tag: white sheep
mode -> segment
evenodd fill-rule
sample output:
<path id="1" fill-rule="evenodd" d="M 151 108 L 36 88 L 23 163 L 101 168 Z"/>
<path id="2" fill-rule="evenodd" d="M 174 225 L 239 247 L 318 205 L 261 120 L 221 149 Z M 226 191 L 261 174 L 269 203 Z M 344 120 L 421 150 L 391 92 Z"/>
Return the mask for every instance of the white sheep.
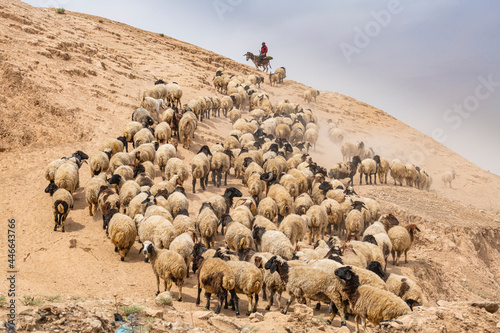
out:
<path id="1" fill-rule="evenodd" d="M 115 246 L 115 252 L 119 252 L 122 261 L 123 261 L 133 245 L 135 241 L 137 234 L 136 228 L 134 223 L 131 218 L 123 214 L 118 213 L 114 214 L 109 223 L 109 236 L 111 241 Z"/>
<path id="2" fill-rule="evenodd" d="M 56 231 L 58 226 L 62 226 L 62 232 L 65 232 L 65 228 L 64 224 L 67 217 L 71 209 L 73 209 L 74 203 L 73 197 L 70 192 L 62 188 L 59 189 L 54 183 L 50 183 L 48 187 L 45 190 L 46 193 L 49 193 L 52 198 L 53 202 L 54 224 L 54 231 Z"/>
<path id="3" fill-rule="evenodd" d="M 451 189 L 452 187 L 451 183 L 453 182 L 451 181 L 455 179 L 456 175 L 457 176 L 454 169 L 453 168 L 451 172 L 449 171 L 446 172 L 441 175 L 441 179 L 443 182 L 445 188 L 448 183 Z"/>
<path id="4" fill-rule="evenodd" d="M 159 123 L 160 119 L 160 109 L 164 109 L 165 108 L 163 99 L 157 99 L 150 97 L 145 97 L 141 103 L 141 107 L 147 110 L 152 114 L 156 114 L 156 119 Z"/>

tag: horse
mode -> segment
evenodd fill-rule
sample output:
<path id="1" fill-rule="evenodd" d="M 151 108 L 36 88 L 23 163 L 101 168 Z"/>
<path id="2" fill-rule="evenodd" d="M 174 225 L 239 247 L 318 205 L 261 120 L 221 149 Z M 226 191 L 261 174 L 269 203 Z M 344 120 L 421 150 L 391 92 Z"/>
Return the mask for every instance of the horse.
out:
<path id="1" fill-rule="evenodd" d="M 272 58 L 268 56 L 264 57 L 261 62 L 259 66 L 258 64 L 259 60 L 259 56 L 254 54 L 250 52 L 247 52 L 247 53 L 243 55 L 246 56 L 246 61 L 250 60 L 249 59 L 253 62 L 257 69 L 259 69 L 259 67 L 262 67 L 265 72 L 268 72 L 268 69 L 271 68 L 270 61 Z"/>

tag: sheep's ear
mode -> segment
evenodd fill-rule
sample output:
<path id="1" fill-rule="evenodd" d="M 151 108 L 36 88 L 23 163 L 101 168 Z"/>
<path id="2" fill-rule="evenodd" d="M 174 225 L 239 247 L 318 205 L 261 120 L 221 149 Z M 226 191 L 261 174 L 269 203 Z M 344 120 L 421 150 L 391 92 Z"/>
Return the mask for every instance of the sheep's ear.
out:
<path id="1" fill-rule="evenodd" d="M 142 244 L 141 248 L 139 250 L 138 254 L 140 254 L 144 248 L 144 244 Z"/>
<path id="2" fill-rule="evenodd" d="M 273 261 L 270 267 L 270 273 L 272 274 L 277 271 L 277 263 Z"/>
<path id="3" fill-rule="evenodd" d="M 157 254 L 156 253 L 154 246 L 152 246 L 152 245 L 148 247 L 148 253 L 149 253 L 153 255 Z"/>

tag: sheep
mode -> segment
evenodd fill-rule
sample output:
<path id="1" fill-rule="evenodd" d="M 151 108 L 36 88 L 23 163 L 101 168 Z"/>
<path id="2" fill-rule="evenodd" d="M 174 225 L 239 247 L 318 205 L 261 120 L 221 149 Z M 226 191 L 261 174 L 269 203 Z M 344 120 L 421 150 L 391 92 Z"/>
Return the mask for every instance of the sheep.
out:
<path id="1" fill-rule="evenodd" d="M 121 136 L 117 138 L 109 138 L 104 140 L 100 145 L 98 149 L 100 151 L 110 150 L 112 151 L 112 155 L 114 155 L 119 152 L 122 152 L 127 145 L 127 141 L 126 141 L 125 137 Z"/>
<path id="2" fill-rule="evenodd" d="M 150 97 L 144 97 L 144 98 L 141 104 L 141 107 L 149 111 L 151 114 L 154 113 L 156 114 L 156 118 L 159 123 L 160 117 L 159 113 L 160 109 L 164 109 L 165 108 L 163 99 L 157 99 Z"/>
<path id="3" fill-rule="evenodd" d="M 73 163 L 62 163 L 56 170 L 54 174 L 54 179 L 53 183 L 59 188 L 64 189 L 73 194 L 79 186 L 79 169 L 77 165 Z"/>
<path id="4" fill-rule="evenodd" d="M 189 278 L 189 269 L 192 259 L 191 254 L 194 248 L 194 244 L 197 242 L 197 237 L 194 228 L 178 235 L 171 243 L 169 249 L 178 253 L 179 253 L 184 260 L 187 270 L 187 278 Z"/>
<path id="5" fill-rule="evenodd" d="M 98 175 L 102 172 L 106 172 L 109 168 L 109 164 L 112 152 L 111 150 L 107 150 L 103 152 L 99 151 L 90 156 L 89 163 L 89 165 L 91 173 L 91 177 Z"/>
<path id="6" fill-rule="evenodd" d="M 286 71 L 285 67 L 280 67 L 275 70 L 275 74 L 278 74 L 279 80 L 278 82 L 281 84 L 283 84 L 284 77 L 285 79 L 286 77 Z"/>
<path id="7" fill-rule="evenodd" d="M 128 141 L 129 143 L 130 141 L 135 149 L 135 145 L 134 138 L 135 134 L 145 127 L 142 124 L 138 122 L 132 121 L 127 124 L 123 132 L 123 138 L 124 136 L 126 142 L 125 147 L 127 153 L 128 151 Z"/>
<path id="8" fill-rule="evenodd" d="M 154 121 L 152 117 L 151 118 L 151 113 L 147 110 L 141 107 L 139 107 L 133 112 L 131 120 L 137 122 L 141 123 L 144 127 L 146 127 L 154 125 Z"/>
<path id="9" fill-rule="evenodd" d="M 217 294 L 219 302 L 215 314 L 219 314 L 223 303 L 227 296 L 227 291 L 230 291 L 233 302 L 236 307 L 236 316 L 239 316 L 239 311 L 236 293 L 234 289 L 236 284 L 235 276 L 229 264 L 219 258 L 208 258 L 202 262 L 201 266 L 198 270 L 198 287 L 197 298 L 195 304 L 199 305 L 201 301 L 200 298 L 201 290 L 205 288 L 205 295 L 207 299 L 207 303 L 204 309 L 209 310 L 211 294 L 213 293 Z"/>
<path id="10" fill-rule="evenodd" d="M 218 219 L 215 213 L 214 209 L 210 203 L 204 202 L 201 207 L 196 221 L 196 225 L 197 229 L 200 234 L 203 244 L 208 248 L 214 248 L 215 237 L 217 232 Z"/>
<path id="11" fill-rule="evenodd" d="M 281 313 L 286 314 L 291 303 L 297 298 L 304 298 L 310 300 L 324 301 L 329 303 L 332 302 L 340 312 L 341 322 L 341 326 L 346 326 L 346 320 L 341 298 L 342 285 L 339 279 L 328 269 L 318 267 L 304 266 L 290 267 L 288 263 L 281 258 L 274 256 L 266 262 L 265 266 L 271 273 L 278 272 L 281 279 L 286 285 L 286 289 L 290 297 Z M 336 315 L 333 311 L 327 323 L 330 325 Z"/>
<path id="12" fill-rule="evenodd" d="M 134 159 L 133 155 L 128 153 L 122 152 L 118 152 L 112 156 L 110 160 L 109 165 L 108 171 L 112 172 L 110 173 L 115 173 L 116 169 L 121 166 L 127 166 L 134 163 Z"/>
<path id="13" fill-rule="evenodd" d="M 278 227 L 271 221 L 265 217 L 260 215 L 257 215 L 252 222 L 252 225 L 255 226 L 259 226 L 264 227 L 266 231 L 269 230 L 278 230 Z"/>
<path id="14" fill-rule="evenodd" d="M 73 197 L 70 192 L 62 188 L 60 190 L 55 183 L 50 183 L 48 187 L 45 189 L 45 193 L 49 193 L 52 198 L 53 202 L 54 223 L 54 231 L 57 231 L 57 226 L 62 226 L 61 232 L 65 232 L 64 224 L 69 213 L 72 208 L 73 210 L 74 202 Z"/>
<path id="15" fill-rule="evenodd" d="M 410 309 L 413 309 L 413 306 L 420 306 L 424 303 L 424 298 L 422 290 L 414 281 L 404 276 L 392 273 L 386 274 L 381 265 L 379 261 L 371 261 L 366 268 L 376 274 L 385 282 L 387 290 L 391 292 L 405 301 L 410 307 Z"/>
<path id="16" fill-rule="evenodd" d="M 142 251 L 145 255 L 147 254 L 151 261 L 152 268 L 157 280 L 157 291 L 155 295 L 160 294 L 160 277 L 164 280 L 165 291 L 170 291 L 172 284 L 172 280 L 178 286 L 179 290 L 178 297 L 178 302 L 182 301 L 182 288 L 188 269 L 181 255 L 173 250 L 163 250 L 155 249 L 155 245 L 148 241 L 143 243 L 139 253 Z"/>
<path id="17" fill-rule="evenodd" d="M 196 179 L 200 179 L 200 184 L 203 190 L 205 190 L 205 187 L 208 183 L 208 178 L 210 169 L 210 165 L 209 156 L 212 156 L 208 146 L 204 145 L 200 149 L 196 155 L 192 159 L 190 163 L 192 171 L 192 179 L 193 193 L 196 193 L 195 186 L 196 188 Z"/>
<path id="18" fill-rule="evenodd" d="M 164 173 L 166 179 L 171 179 L 174 175 L 178 175 L 179 177 L 179 182 L 182 184 L 189 177 L 189 173 L 187 167 L 182 160 L 176 157 L 169 159 L 166 164 Z"/>
<path id="19" fill-rule="evenodd" d="M 115 246 L 115 252 L 119 253 L 121 261 L 124 261 L 126 256 L 130 250 L 134 243 L 136 238 L 137 234 L 136 228 L 134 223 L 130 217 L 123 214 L 118 213 L 114 214 L 109 223 L 109 236 L 111 241 Z"/>
<path id="20" fill-rule="evenodd" d="M 149 193 L 143 192 L 142 192 L 137 195 L 131 200 L 130 201 L 128 207 L 129 207 L 127 215 L 132 218 L 134 218 L 136 214 L 144 214 L 146 209 L 146 204 L 144 201 L 149 197 Z"/>
<path id="21" fill-rule="evenodd" d="M 344 134 L 341 128 L 330 128 L 328 131 L 328 135 L 331 141 L 335 144 L 340 144 L 344 139 Z"/>
<path id="22" fill-rule="evenodd" d="M 155 157 L 156 155 L 156 151 L 159 147 L 159 143 L 156 141 L 153 141 L 149 142 L 140 144 L 136 144 L 136 148 L 131 153 L 135 158 L 135 162 L 138 163 L 142 163 L 148 161 L 152 163 L 154 163 Z"/>
<path id="23" fill-rule="evenodd" d="M 181 234 L 189 231 L 189 229 L 196 229 L 196 225 L 189 216 L 189 212 L 185 209 L 181 209 L 175 218 L 172 217 L 173 219 L 172 223 L 174 227 L 176 235 L 180 235 Z"/>
<path id="24" fill-rule="evenodd" d="M 159 142 L 160 144 L 164 144 L 168 142 L 170 140 L 171 136 L 171 129 L 168 123 L 164 122 L 160 122 L 155 128 L 155 132 L 154 134 L 155 140 Z"/>
<path id="25" fill-rule="evenodd" d="M 273 82 L 275 86 L 276 85 L 279 83 L 279 79 L 280 79 L 279 73 L 269 73 L 269 78 L 270 86 L 273 86 Z"/>
<path id="26" fill-rule="evenodd" d="M 100 187 L 106 185 L 105 175 L 103 174 L 100 176 L 94 176 L 86 183 L 85 188 L 85 196 L 89 209 L 89 215 L 93 217 L 97 209 L 98 201 L 98 195 Z"/>
<path id="27" fill-rule="evenodd" d="M 275 255 L 278 255 L 283 258 L 287 260 L 291 260 L 293 256 L 294 251 L 294 247 L 287 236 L 283 232 L 279 231 L 271 230 L 267 231 L 263 228 L 265 227 L 255 226 L 252 233 L 256 246 L 256 251 L 259 244 L 262 252 L 269 252 Z"/>
<path id="28" fill-rule="evenodd" d="M 182 89 L 176 82 L 172 82 L 172 83 L 166 85 L 166 88 L 168 105 L 173 108 L 180 108 L 181 106 L 181 100 L 183 93 Z"/>
<path id="29" fill-rule="evenodd" d="M 229 214 L 229 210 L 233 204 L 233 199 L 236 197 L 242 197 L 241 191 L 234 187 L 230 187 L 225 190 L 224 195 L 217 195 L 211 197 L 205 201 L 211 204 L 216 213 L 217 218 L 220 220 L 223 214 Z"/>
<path id="30" fill-rule="evenodd" d="M 234 208 L 229 214 L 232 219 L 240 223 L 249 229 L 253 228 L 252 227 L 252 221 L 254 217 L 253 211 L 255 210 L 255 203 L 249 199 L 245 199 L 242 204 Z"/>
<path id="31" fill-rule="evenodd" d="M 376 186 L 377 168 L 377 164 L 374 159 L 369 158 L 362 160 L 362 161 L 358 168 L 358 172 L 360 175 L 360 185 L 362 185 L 362 179 L 363 173 L 365 176 L 365 183 L 368 184 L 368 176 L 369 178 L 369 183 L 371 186 L 372 182 L 372 174 L 374 174 L 374 183 Z"/>
<path id="32" fill-rule="evenodd" d="M 119 195 L 120 199 L 120 212 L 126 214 L 126 209 L 128 206 L 130 202 L 135 196 L 141 192 L 140 186 L 137 182 L 133 180 L 128 180 L 130 181 L 127 181 L 121 186 Z"/>
<path id="33" fill-rule="evenodd" d="M 278 207 L 276 202 L 273 198 L 269 197 L 266 197 L 260 201 L 258 206 L 257 209 L 257 213 L 271 221 L 274 221 L 275 218 L 278 214 Z"/>
<path id="34" fill-rule="evenodd" d="M 305 103 L 310 103 L 312 99 L 311 91 L 307 90 L 306 89 L 303 93 L 303 98 Z"/>
<path id="35" fill-rule="evenodd" d="M 388 235 L 392 243 L 393 247 L 391 252 L 393 260 L 393 265 L 398 265 L 399 260 L 402 253 L 404 252 L 405 258 L 405 263 L 408 263 L 407 258 L 407 253 L 411 246 L 414 240 L 414 236 L 416 231 L 420 232 L 420 230 L 415 224 L 411 224 L 405 227 L 399 226 L 392 227 L 388 232 Z"/>
<path id="36" fill-rule="evenodd" d="M 333 166 L 328 173 L 328 176 L 333 179 L 337 179 L 342 180 L 340 179 L 350 178 L 347 184 L 353 186 L 353 178 L 356 173 L 358 166 L 361 162 L 360 157 L 356 155 L 352 159 L 352 161 L 344 163 L 338 163 Z"/>
<path id="37" fill-rule="evenodd" d="M 228 118 L 227 117 L 229 111 L 232 110 L 233 106 L 233 101 L 230 96 L 223 96 L 221 100 L 221 108 L 223 112 L 224 117 Z"/>
<path id="38" fill-rule="evenodd" d="M 244 249 L 253 249 L 253 244 L 252 231 L 242 224 L 238 222 L 233 220 L 230 215 L 224 215 L 221 219 L 221 224 L 226 227 L 225 240 L 228 248 L 235 252 L 239 255 L 241 261 Z"/>
<path id="39" fill-rule="evenodd" d="M 193 116 L 186 112 L 182 117 L 179 123 L 179 132 L 180 138 L 183 144 L 183 147 L 189 150 L 192 139 L 194 137 L 194 133 L 197 126 L 197 120 Z"/>
<path id="40" fill-rule="evenodd" d="M 443 182 L 445 188 L 448 183 L 451 189 L 452 187 L 451 183 L 453 179 L 454 180 L 457 175 L 454 170 L 453 168 L 451 172 L 449 171 L 446 172 L 441 175 L 441 179 Z"/>
<path id="41" fill-rule="evenodd" d="M 409 163 L 405 165 L 406 172 L 404 177 L 407 185 L 412 187 L 416 181 L 417 179 L 417 171 L 414 165 Z"/>
<path id="42" fill-rule="evenodd" d="M 383 320 L 390 320 L 403 315 L 407 314 L 410 310 L 409 306 L 400 298 L 388 291 L 379 289 L 368 285 L 360 285 L 358 274 L 354 273 L 349 265 L 335 270 L 335 276 L 344 281 L 345 285 L 344 290 L 352 310 L 355 314 L 356 331 L 357 333 L 360 320 L 364 331 L 367 332 L 366 327 L 366 319 L 377 325 Z"/>
<path id="43" fill-rule="evenodd" d="M 261 179 L 261 174 L 257 172 L 253 172 L 247 181 L 248 191 L 249 193 L 255 201 L 258 206 L 260 203 L 260 199 L 263 193 L 265 192 L 266 186 L 265 182 Z"/>
<path id="44" fill-rule="evenodd" d="M 385 270 L 385 263 L 383 251 L 379 248 L 373 236 L 366 236 L 362 242 L 357 240 L 357 235 L 349 234 L 347 237 L 345 242 L 351 244 L 356 253 L 363 255 L 368 263 L 372 261 L 377 261 L 381 263 Z"/>
<path id="45" fill-rule="evenodd" d="M 401 187 L 403 184 L 403 178 L 404 180 L 406 174 L 406 170 L 405 165 L 403 165 L 399 160 L 395 160 L 391 162 L 390 170 L 390 174 L 391 176 L 394 180 L 394 184 L 396 187 L 396 182 L 397 180 L 400 184 Z"/>
<path id="46" fill-rule="evenodd" d="M 308 191 L 308 181 L 305 175 L 300 171 L 295 168 L 290 168 L 292 169 L 288 169 L 287 173 L 293 176 L 297 179 L 299 186 L 299 192 L 300 194 L 304 193 Z"/>
<path id="47" fill-rule="evenodd" d="M 323 237 L 326 228 L 328 224 L 328 217 L 327 212 L 324 206 L 316 205 L 311 206 L 306 213 L 306 215 L 308 218 L 307 226 L 309 230 L 309 245 L 314 242 L 315 236 L 319 239 Z"/>
<path id="48" fill-rule="evenodd" d="M 299 183 L 297 179 L 293 176 L 289 174 L 284 174 L 280 179 L 280 183 L 289 193 L 294 199 L 300 194 Z"/>
<path id="49" fill-rule="evenodd" d="M 147 205 L 147 207 L 144 214 L 144 218 L 147 218 L 151 216 L 160 216 L 166 219 L 170 222 L 173 222 L 173 218 L 169 211 L 161 205 L 154 204 L 152 205 Z M 149 196 L 148 201 L 150 197 Z"/>
<path id="50" fill-rule="evenodd" d="M 167 209 L 175 219 L 178 214 L 181 209 L 189 210 L 189 202 L 185 194 L 184 188 L 180 187 L 178 187 L 173 191 L 175 192 L 171 193 L 167 199 L 166 206 Z"/>
<path id="51" fill-rule="evenodd" d="M 360 143 L 354 144 L 348 141 L 343 141 L 341 147 L 341 152 L 343 156 L 343 161 L 346 162 L 350 160 L 353 157 L 357 155 L 359 156 L 359 149 Z"/>
<path id="52" fill-rule="evenodd" d="M 362 208 L 367 209 L 365 205 L 362 201 L 354 201 L 352 205 L 353 209 L 348 213 L 345 219 L 346 234 L 354 233 L 359 236 L 363 230 L 364 226 L 364 220 L 362 212 L 361 213 Z"/>
<path id="53" fill-rule="evenodd" d="M 278 207 L 278 222 L 281 222 L 283 218 L 287 216 L 292 213 L 293 213 L 294 209 L 293 204 L 293 199 L 289 193 L 281 184 L 275 184 L 270 187 L 267 195 L 273 199 L 274 199 Z"/>
<path id="54" fill-rule="evenodd" d="M 279 231 L 281 231 L 285 236 L 289 238 L 292 245 L 297 246 L 297 243 L 303 239 L 305 235 L 306 231 L 306 223 L 303 217 L 295 214 L 291 214 L 284 218 L 279 227 Z"/>
<path id="55" fill-rule="evenodd" d="M 276 128 L 276 138 L 283 138 L 288 140 L 288 139 L 290 135 L 291 131 L 290 127 L 286 124 L 278 124 Z"/>
<path id="56" fill-rule="evenodd" d="M 303 193 L 296 197 L 294 203 L 295 209 L 295 213 L 299 215 L 303 215 L 306 214 L 307 210 L 315 204 L 308 193 Z"/>
<path id="57" fill-rule="evenodd" d="M 174 145 L 170 144 L 164 144 L 160 146 L 156 152 L 155 156 L 156 160 L 156 164 L 158 165 L 163 180 L 165 180 L 166 179 L 165 174 L 165 170 L 168 160 L 177 156 L 177 151 Z"/>
<path id="58" fill-rule="evenodd" d="M 343 215 L 340 204 L 336 200 L 328 198 L 325 198 L 320 205 L 324 207 L 326 211 L 328 218 L 328 229 L 331 236 L 335 227 L 337 230 L 338 235 L 340 238 L 342 232 L 344 219 L 343 220 Z"/>
<path id="59" fill-rule="evenodd" d="M 230 121 L 233 124 L 239 119 L 241 118 L 241 113 L 239 109 L 233 109 L 228 113 Z"/>
<path id="60" fill-rule="evenodd" d="M 257 311 L 260 290 L 261 290 L 263 282 L 263 277 L 261 272 L 254 264 L 243 261 L 238 262 L 234 261 L 228 261 L 227 263 L 231 268 L 235 276 L 235 292 L 238 293 L 245 294 L 248 299 L 248 310 L 246 313 L 247 317 L 253 312 Z M 235 302 L 239 302 L 237 298 Z"/>
<path id="61" fill-rule="evenodd" d="M 379 180 L 381 184 L 387 184 L 387 175 L 390 169 L 388 160 L 384 158 L 382 158 L 378 155 L 373 156 L 373 160 L 375 160 L 377 164 L 377 173 L 379 177 Z"/>
<path id="62" fill-rule="evenodd" d="M 313 147 L 315 151 L 316 149 L 316 143 L 318 140 L 319 135 L 317 130 L 313 128 L 310 128 L 306 130 L 304 134 L 304 140 L 305 142 L 311 144 Z"/>

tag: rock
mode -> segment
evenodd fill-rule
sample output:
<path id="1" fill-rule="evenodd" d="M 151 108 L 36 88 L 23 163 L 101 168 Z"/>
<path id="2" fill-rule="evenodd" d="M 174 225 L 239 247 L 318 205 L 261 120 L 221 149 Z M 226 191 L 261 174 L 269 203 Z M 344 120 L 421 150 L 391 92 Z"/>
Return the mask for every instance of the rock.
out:
<path id="1" fill-rule="evenodd" d="M 222 315 L 219 315 L 209 318 L 209 323 L 216 327 L 220 330 L 224 332 L 237 332 L 241 331 L 242 327 L 229 318 L 221 316 Z"/>
<path id="2" fill-rule="evenodd" d="M 245 327 L 239 332 L 242 333 L 252 333 L 252 332 L 249 328 Z"/>
<path id="3" fill-rule="evenodd" d="M 292 317 L 302 322 L 306 321 L 308 322 L 312 320 L 313 316 L 313 309 L 309 307 L 306 305 L 300 304 L 296 304 L 294 307 L 294 311 L 292 315 Z"/>
<path id="4" fill-rule="evenodd" d="M 500 329 L 500 322 L 498 322 L 496 327 L 498 328 L 496 329 Z"/>
<path id="5" fill-rule="evenodd" d="M 438 300 L 437 303 L 439 306 L 447 306 L 451 303 L 450 302 L 443 300 Z"/>
<path id="6" fill-rule="evenodd" d="M 147 308 L 146 308 L 141 311 L 142 315 L 149 317 L 156 318 L 162 318 L 163 316 L 163 312 L 162 310 L 158 310 Z"/>
<path id="7" fill-rule="evenodd" d="M 210 311 L 197 311 L 193 313 L 193 317 L 202 320 L 207 320 L 215 315 L 214 314 L 214 313 Z"/>
<path id="8" fill-rule="evenodd" d="M 492 314 L 498 311 L 499 307 L 499 303 L 493 302 L 489 302 L 486 301 L 482 302 L 471 302 L 470 305 L 474 307 L 484 308 L 487 311 Z"/>
<path id="9" fill-rule="evenodd" d="M 162 306 L 171 306 L 173 301 L 173 298 L 171 292 L 168 291 L 160 293 L 157 297 L 156 295 L 155 302 L 156 304 Z"/>
<path id="10" fill-rule="evenodd" d="M 77 240 L 73 238 L 74 239 L 70 239 L 70 246 L 68 247 L 72 248 L 75 248 L 77 244 Z"/>
<path id="11" fill-rule="evenodd" d="M 23 309 L 20 313 L 19 311 L 19 315 L 32 315 L 33 313 L 33 308 L 28 308 L 24 310 Z"/>
<path id="12" fill-rule="evenodd" d="M 346 326 L 343 326 L 336 331 L 338 333 L 351 333 L 350 329 Z"/>
<path id="13" fill-rule="evenodd" d="M 253 313 L 249 316 L 249 320 L 253 323 L 258 322 L 260 322 L 264 320 L 264 315 L 258 312 L 254 313 Z"/>
<path id="14" fill-rule="evenodd" d="M 175 330 L 188 330 L 192 329 L 192 327 L 189 323 L 185 322 L 181 319 L 178 319 L 173 325 L 172 323 L 172 328 Z"/>
<path id="15" fill-rule="evenodd" d="M 102 324 L 100 320 L 96 318 L 87 318 L 82 321 L 84 324 L 85 329 L 81 332 L 90 333 L 96 333 L 103 332 L 104 330 Z"/>

